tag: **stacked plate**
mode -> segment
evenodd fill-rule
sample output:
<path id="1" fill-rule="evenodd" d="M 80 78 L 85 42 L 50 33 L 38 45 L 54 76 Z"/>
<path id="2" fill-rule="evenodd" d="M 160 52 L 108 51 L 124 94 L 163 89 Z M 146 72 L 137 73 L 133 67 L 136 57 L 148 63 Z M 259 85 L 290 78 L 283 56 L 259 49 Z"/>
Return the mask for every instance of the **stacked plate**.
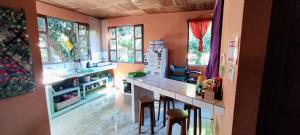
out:
<path id="1" fill-rule="evenodd" d="M 151 46 L 148 46 L 152 49 L 160 48 L 164 48 L 164 42 L 161 38 L 161 40 L 155 40 L 149 41 L 149 45 Z"/>

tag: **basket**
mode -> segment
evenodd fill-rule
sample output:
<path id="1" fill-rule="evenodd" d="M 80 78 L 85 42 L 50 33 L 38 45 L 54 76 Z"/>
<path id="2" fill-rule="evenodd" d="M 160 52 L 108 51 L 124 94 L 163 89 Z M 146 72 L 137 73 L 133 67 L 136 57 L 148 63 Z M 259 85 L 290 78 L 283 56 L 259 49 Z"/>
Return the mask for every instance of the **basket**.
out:
<path id="1" fill-rule="evenodd" d="M 55 106 L 56 110 L 60 110 L 67 107 L 80 101 L 80 97 L 79 96 L 75 96 L 71 98 L 66 100 L 59 103 L 56 103 Z"/>
<path id="2" fill-rule="evenodd" d="M 139 72 L 134 72 L 128 73 L 128 78 L 134 78 L 146 76 L 146 73 L 145 73 L 141 71 L 137 71 Z"/>

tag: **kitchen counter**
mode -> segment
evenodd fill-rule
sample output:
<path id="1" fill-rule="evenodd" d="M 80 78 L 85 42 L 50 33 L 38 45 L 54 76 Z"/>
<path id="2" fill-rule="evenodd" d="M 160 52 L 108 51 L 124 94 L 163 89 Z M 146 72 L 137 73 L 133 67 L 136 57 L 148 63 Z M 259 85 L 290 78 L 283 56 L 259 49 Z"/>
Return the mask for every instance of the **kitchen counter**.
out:
<path id="1" fill-rule="evenodd" d="M 87 68 L 78 70 L 66 71 L 49 72 L 45 72 L 43 75 L 43 83 L 44 85 L 48 85 L 62 81 L 68 79 L 76 77 L 81 77 L 86 75 L 95 73 L 112 69 L 114 69 L 118 66 L 117 65 L 116 63 L 112 63 L 112 64 L 104 66 L 98 67 Z"/>

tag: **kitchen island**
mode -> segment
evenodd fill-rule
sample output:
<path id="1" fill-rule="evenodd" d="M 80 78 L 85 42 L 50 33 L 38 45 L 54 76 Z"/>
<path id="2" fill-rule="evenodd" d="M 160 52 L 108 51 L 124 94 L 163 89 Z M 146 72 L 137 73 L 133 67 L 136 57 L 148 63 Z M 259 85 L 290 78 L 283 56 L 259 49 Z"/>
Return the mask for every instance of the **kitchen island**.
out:
<path id="1" fill-rule="evenodd" d="M 149 96 L 154 97 L 154 93 L 164 95 L 185 103 L 207 110 L 212 113 L 214 117 L 217 115 L 224 115 L 224 109 L 225 109 L 223 101 L 214 99 L 213 96 L 206 96 L 203 98 L 200 96 L 196 95 L 196 85 L 164 78 L 155 76 L 144 76 L 146 77 L 131 78 L 127 78 L 127 82 L 131 83 L 132 95 L 132 120 L 133 122 L 137 122 L 138 118 L 139 107 L 138 106 L 138 98 L 142 96 Z M 213 124 L 215 125 L 213 126 L 219 126 L 217 125 Z"/>

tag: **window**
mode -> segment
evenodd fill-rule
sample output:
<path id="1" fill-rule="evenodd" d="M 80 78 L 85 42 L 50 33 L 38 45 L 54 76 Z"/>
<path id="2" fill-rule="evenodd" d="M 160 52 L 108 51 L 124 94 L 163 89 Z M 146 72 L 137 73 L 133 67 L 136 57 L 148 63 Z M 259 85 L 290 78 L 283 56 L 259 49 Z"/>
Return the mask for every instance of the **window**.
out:
<path id="1" fill-rule="evenodd" d="M 48 62 L 50 61 L 49 56 L 49 49 L 47 41 L 48 40 L 47 37 L 46 24 L 46 20 L 44 18 L 38 17 L 38 23 L 39 39 L 39 45 L 41 54 L 42 62 Z"/>
<path id="2" fill-rule="evenodd" d="M 89 40 L 89 34 L 88 25 L 78 23 L 49 17 L 40 16 L 36 19 L 38 20 L 39 40 L 39 45 L 41 52 L 42 63 L 58 63 L 63 62 L 74 61 L 78 59 L 83 60 L 88 60 L 90 55 Z"/>
<path id="3" fill-rule="evenodd" d="M 191 30 L 190 26 L 189 24 L 188 35 L 189 35 L 188 42 L 188 65 L 201 65 L 205 66 L 208 65 L 209 57 L 210 57 L 210 53 L 211 35 L 211 23 L 210 23 L 207 31 L 203 38 L 203 52 L 199 52 L 198 50 L 198 46 L 199 40 L 196 38 L 194 36 Z"/>
<path id="4" fill-rule="evenodd" d="M 139 63 L 143 62 L 143 25 L 130 25 L 132 26 L 128 26 L 112 27 L 108 28 L 109 34 L 109 50 L 110 61 L 115 62 L 137 63 Z"/>
<path id="5" fill-rule="evenodd" d="M 89 33 L 88 26 L 83 24 L 79 24 L 78 36 L 79 40 L 78 51 L 79 51 L 78 54 L 81 54 L 79 56 L 81 60 L 89 60 L 90 58 L 90 54 L 89 37 Z"/>

